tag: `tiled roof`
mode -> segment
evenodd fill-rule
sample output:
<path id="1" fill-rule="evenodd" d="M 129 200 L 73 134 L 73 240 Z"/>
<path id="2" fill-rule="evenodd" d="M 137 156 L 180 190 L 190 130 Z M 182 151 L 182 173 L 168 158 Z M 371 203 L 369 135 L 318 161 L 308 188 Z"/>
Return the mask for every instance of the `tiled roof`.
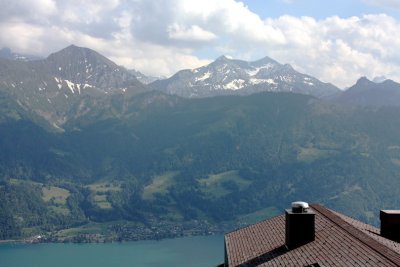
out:
<path id="1" fill-rule="evenodd" d="M 289 250 L 285 247 L 285 215 L 278 216 L 230 233 L 225 235 L 225 239 L 227 262 L 231 266 L 316 266 L 339 266 L 400 266 L 400 244 L 389 240 L 380 236 L 379 229 L 365 224 L 336 212 L 332 211 L 315 203 L 312 207 L 316 214 L 315 221 L 315 240 L 297 248 Z"/>
<path id="2" fill-rule="evenodd" d="M 345 221 L 352 225 L 356 228 L 362 231 L 377 241 L 393 250 L 399 254 L 400 254 L 400 243 L 390 240 L 381 236 L 380 235 L 380 229 L 352 218 L 332 210 L 331 211 L 340 217 Z"/>

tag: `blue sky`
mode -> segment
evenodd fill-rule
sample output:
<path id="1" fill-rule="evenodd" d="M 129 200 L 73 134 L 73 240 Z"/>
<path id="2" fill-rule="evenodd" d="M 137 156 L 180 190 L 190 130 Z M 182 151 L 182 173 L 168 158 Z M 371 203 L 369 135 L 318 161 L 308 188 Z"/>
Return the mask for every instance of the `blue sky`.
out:
<path id="1" fill-rule="evenodd" d="M 128 68 L 133 68 L 149 75 L 162 75 L 169 76 L 182 69 L 199 67 L 209 63 L 222 54 L 244 60 L 256 60 L 265 56 L 271 57 L 281 63 L 288 63 L 301 72 L 314 76 L 323 81 L 333 83 L 343 88 L 350 86 L 362 75 L 372 79 L 377 76 L 384 76 L 400 82 L 400 0 L 348 0 L 328 1 L 306 0 L 248 0 L 244 1 L 228 0 L 81 0 L 0 0 L 0 47 L 8 47 L 17 52 L 46 56 L 71 44 L 91 48 L 101 53 L 117 63 Z"/>
<path id="2" fill-rule="evenodd" d="M 399 11 L 400 1 L 369 1 L 345 0 L 326 1 L 316 0 L 294 0 L 290 1 L 276 0 L 245 0 L 244 2 L 249 8 L 249 9 L 258 14 L 261 18 L 278 17 L 283 15 L 302 16 L 310 16 L 319 19 L 323 19 L 332 16 L 346 17 L 355 16 L 360 16 L 367 14 L 385 13 L 392 16 L 399 18 Z M 396 2 L 398 3 L 396 9 Z"/>

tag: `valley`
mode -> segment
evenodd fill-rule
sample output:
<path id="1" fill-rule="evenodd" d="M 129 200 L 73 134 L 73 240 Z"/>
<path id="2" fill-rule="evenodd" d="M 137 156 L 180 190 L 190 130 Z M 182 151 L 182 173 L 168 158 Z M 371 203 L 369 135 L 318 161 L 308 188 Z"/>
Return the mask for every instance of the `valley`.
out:
<path id="1" fill-rule="evenodd" d="M 90 50 L 72 46 L 45 59 L 28 63 L 2 60 L 1 65 L 12 69 L 13 77 L 6 70 L 0 76 L 0 239 L 23 239 L 41 235 L 40 242 L 100 242 L 149 239 L 221 233 L 278 214 L 289 202 L 301 199 L 311 203 L 317 202 L 369 223 L 376 224 L 378 220 L 377 210 L 400 207 L 398 196 L 400 188 L 400 108 L 396 105 L 352 104 L 358 89 L 345 101 L 346 95 L 329 86 L 337 95 L 326 98 L 323 93 L 294 92 L 290 90 L 273 91 L 266 85 L 259 91 L 231 93 L 247 89 L 234 90 L 225 95 L 220 94 L 189 97 L 140 83 L 132 74 Z M 53 73 L 46 73 L 42 67 L 40 75 L 26 76 L 28 66 L 37 71 L 36 66 L 49 64 L 51 60 L 61 67 L 62 57 L 72 52 L 79 57 L 63 65 L 56 81 Z M 75 72 L 87 67 L 82 63 L 93 65 L 99 62 L 94 81 L 87 75 L 79 81 Z M 220 58 L 216 62 L 223 60 L 238 69 L 244 62 Z M 24 73 L 23 84 L 16 89 L 12 85 L 21 84 L 19 73 Z M 37 90 L 38 85 L 46 82 L 48 86 L 45 90 Z M 389 82 L 391 92 L 399 86 L 394 82 Z M 203 74 L 204 80 L 218 75 Z M 369 82 L 369 90 L 374 90 L 375 83 Z M 90 81 L 91 87 L 81 87 Z"/>

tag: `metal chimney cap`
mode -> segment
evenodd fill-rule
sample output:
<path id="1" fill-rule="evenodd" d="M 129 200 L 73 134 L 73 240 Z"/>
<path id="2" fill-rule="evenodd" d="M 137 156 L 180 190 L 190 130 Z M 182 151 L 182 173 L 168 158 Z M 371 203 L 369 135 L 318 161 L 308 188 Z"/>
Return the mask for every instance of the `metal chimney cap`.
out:
<path id="1" fill-rule="evenodd" d="M 297 202 L 292 202 L 291 206 L 293 207 L 291 208 L 300 208 L 307 209 L 309 208 L 309 204 L 307 202 L 299 201 L 295 201 Z"/>
<path id="2" fill-rule="evenodd" d="M 307 213 L 309 209 L 309 204 L 305 202 L 299 201 L 295 201 L 297 202 L 292 202 L 292 212 L 295 213 Z"/>

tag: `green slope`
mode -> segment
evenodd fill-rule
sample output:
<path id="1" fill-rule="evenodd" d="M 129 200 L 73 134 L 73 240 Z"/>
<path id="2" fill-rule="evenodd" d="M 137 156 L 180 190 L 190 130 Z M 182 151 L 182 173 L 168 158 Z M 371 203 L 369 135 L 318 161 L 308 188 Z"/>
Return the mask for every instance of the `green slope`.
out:
<path id="1" fill-rule="evenodd" d="M 0 124 L 0 169 L 2 184 L 0 188 L 9 199 L 0 206 L 0 212 L 7 215 L 3 221 L 3 237 L 12 237 L 32 228 L 48 230 L 74 226 L 88 222 L 106 222 L 124 220 L 150 225 L 155 222 L 166 221 L 174 222 L 196 220 L 208 221 L 212 223 L 252 221 L 254 216 L 274 213 L 287 207 L 291 201 L 300 200 L 321 203 L 367 222 L 377 223 L 378 209 L 399 207 L 400 203 L 397 197 L 400 192 L 400 108 L 353 109 L 333 106 L 308 96 L 285 93 L 265 93 L 242 97 L 233 96 L 188 100 L 153 92 L 129 99 L 113 98 L 66 125 L 66 131 L 61 133 L 50 132 L 28 120 L 20 120 L 10 111 L 10 119 Z M 13 183 L 14 179 L 40 183 L 29 190 L 21 184 Z M 37 209 L 28 209 L 31 200 L 28 196 L 32 196 Z M 9 211 L 19 209 L 22 216 Z"/>

